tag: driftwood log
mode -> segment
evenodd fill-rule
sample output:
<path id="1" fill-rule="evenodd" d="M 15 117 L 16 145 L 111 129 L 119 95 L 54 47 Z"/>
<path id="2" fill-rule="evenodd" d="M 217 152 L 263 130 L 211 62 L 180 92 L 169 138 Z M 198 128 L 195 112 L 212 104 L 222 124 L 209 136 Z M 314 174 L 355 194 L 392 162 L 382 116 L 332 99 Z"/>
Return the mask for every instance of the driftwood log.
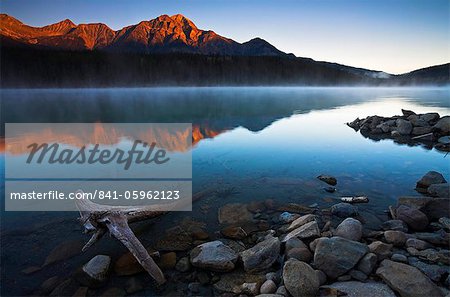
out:
<path id="1" fill-rule="evenodd" d="M 100 239 L 107 231 L 121 242 L 130 251 L 140 264 L 158 284 L 163 284 L 166 280 L 162 272 L 145 248 L 129 227 L 128 223 L 155 218 L 168 212 L 166 209 L 181 205 L 177 203 L 169 205 L 128 206 L 110 206 L 97 204 L 87 199 L 76 199 L 76 204 L 80 214 L 80 222 L 84 228 L 84 232 L 93 234 L 82 250 L 83 252 Z M 212 190 L 205 190 L 192 196 L 192 202 L 213 192 Z M 78 192 L 83 193 L 80 189 Z"/>

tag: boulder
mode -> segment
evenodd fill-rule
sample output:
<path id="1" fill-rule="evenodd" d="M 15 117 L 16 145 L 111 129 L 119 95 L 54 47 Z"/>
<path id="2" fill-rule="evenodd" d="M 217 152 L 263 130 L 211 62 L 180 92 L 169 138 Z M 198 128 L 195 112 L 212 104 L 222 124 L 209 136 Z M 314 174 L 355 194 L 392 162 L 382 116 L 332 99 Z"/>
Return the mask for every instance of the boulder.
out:
<path id="1" fill-rule="evenodd" d="M 390 258 L 392 254 L 392 250 L 393 246 L 392 244 L 387 244 L 380 241 L 377 241 L 373 242 L 368 246 L 370 251 L 375 254 L 377 255 L 378 260 L 382 260 L 385 259 Z"/>
<path id="2" fill-rule="evenodd" d="M 413 111 L 404 109 L 401 109 L 402 113 L 405 117 L 408 117 L 412 115 L 416 115 L 417 114 Z"/>
<path id="3" fill-rule="evenodd" d="M 389 230 L 384 232 L 384 236 L 387 243 L 390 243 L 396 246 L 400 247 L 404 245 L 407 239 L 407 235 L 403 232 L 401 231 L 397 231 Z"/>
<path id="4" fill-rule="evenodd" d="M 374 268 L 377 262 L 377 258 L 376 254 L 372 253 L 367 253 L 359 262 L 357 266 L 356 265 L 357 269 L 363 272 L 367 275 L 370 275 Z"/>
<path id="5" fill-rule="evenodd" d="M 342 218 L 352 217 L 358 215 L 358 211 L 357 207 L 351 204 L 342 202 L 332 206 L 331 209 L 332 214 Z"/>
<path id="6" fill-rule="evenodd" d="M 316 268 L 321 270 L 329 277 L 333 279 L 342 275 L 354 267 L 358 262 L 369 250 L 367 245 L 354 241 L 339 237 L 334 237 L 330 238 L 320 238 L 315 249 L 314 260 L 314 264 Z"/>
<path id="7" fill-rule="evenodd" d="M 429 220 L 434 220 L 438 219 L 442 217 L 449 217 L 450 215 L 450 199 L 448 198 L 433 198 L 423 207 L 419 210 L 422 212 L 426 215 Z M 431 185 L 430 188 L 432 187 Z"/>
<path id="8" fill-rule="evenodd" d="M 444 116 L 432 127 L 437 130 L 443 134 L 447 134 L 447 136 L 450 132 L 450 116 Z"/>
<path id="9" fill-rule="evenodd" d="M 289 260 L 284 264 L 283 271 L 283 278 L 284 284 L 289 293 L 294 297 L 312 296 L 316 296 L 320 286 L 318 277 L 314 269 L 313 269 L 307 264 L 303 262 L 295 260 Z"/>
<path id="10" fill-rule="evenodd" d="M 193 249 L 190 253 L 190 259 L 193 266 L 208 270 L 220 272 L 230 271 L 235 268 L 235 264 L 238 258 L 238 254 L 232 249 L 220 241 L 212 241 L 199 245 Z"/>
<path id="11" fill-rule="evenodd" d="M 406 223 L 400 220 L 389 220 L 384 222 L 383 222 L 381 226 L 384 231 L 388 230 L 401 231 L 407 233 L 408 231 L 408 227 Z"/>
<path id="12" fill-rule="evenodd" d="M 428 123 L 433 123 L 440 119 L 440 115 L 438 113 L 427 113 L 420 115 L 420 118 Z"/>
<path id="13" fill-rule="evenodd" d="M 287 259 L 296 259 L 300 261 L 308 263 L 312 258 L 312 254 L 309 250 L 308 248 L 293 248 L 286 252 L 286 255 Z"/>
<path id="14" fill-rule="evenodd" d="M 110 266 L 111 262 L 111 258 L 109 256 L 105 255 L 98 255 L 94 257 L 91 260 L 83 266 L 82 269 L 89 277 L 96 281 L 102 282 L 102 281 L 106 280 L 107 276 Z"/>
<path id="15" fill-rule="evenodd" d="M 422 127 L 429 126 L 428 122 L 427 122 L 419 117 L 418 115 L 412 115 L 407 118 L 411 123 L 414 127 Z M 431 132 L 431 128 L 430 126 L 430 130 Z"/>
<path id="16" fill-rule="evenodd" d="M 396 122 L 397 127 L 396 130 L 397 131 L 402 135 L 407 135 L 411 134 L 413 127 L 413 125 L 409 121 L 402 119 L 397 119 Z"/>
<path id="17" fill-rule="evenodd" d="M 302 239 L 316 237 L 320 236 L 320 231 L 318 225 L 316 221 L 312 221 L 310 222 L 305 224 L 293 230 L 289 233 L 283 238 L 283 242 L 285 242 L 292 238 L 296 237 Z"/>
<path id="18" fill-rule="evenodd" d="M 423 188 L 427 189 L 430 185 L 435 184 L 445 183 L 447 182 L 443 176 L 443 175 L 438 172 L 434 171 L 428 171 L 418 182 L 417 180 L 416 188 Z"/>
<path id="19" fill-rule="evenodd" d="M 394 261 L 403 263 L 407 263 L 408 261 L 408 259 L 405 255 L 401 254 L 394 254 L 391 256 L 391 260 Z"/>
<path id="20" fill-rule="evenodd" d="M 432 280 L 436 282 L 437 282 L 441 279 L 444 274 L 449 273 L 448 268 L 448 267 L 438 265 L 434 264 L 429 264 L 425 263 L 414 257 L 409 257 L 408 261 L 409 265 L 416 267 L 418 269 Z"/>
<path id="21" fill-rule="evenodd" d="M 427 191 L 430 196 L 437 197 L 446 198 L 450 198 L 450 184 L 448 183 L 442 183 L 438 184 L 433 184 L 428 187 Z"/>
<path id="22" fill-rule="evenodd" d="M 308 223 L 315 220 L 316 218 L 316 216 L 312 214 L 306 214 L 308 215 L 301 216 L 293 221 L 289 226 L 287 229 L 287 231 L 291 231 Z"/>
<path id="23" fill-rule="evenodd" d="M 279 255 L 280 251 L 280 246 L 281 244 L 278 238 L 268 235 L 265 240 L 246 250 L 241 252 L 241 256 L 243 263 L 245 271 L 250 272 L 255 272 L 264 270 L 270 267 L 277 259 Z"/>
<path id="24" fill-rule="evenodd" d="M 414 248 L 418 250 L 424 250 L 432 247 L 432 245 L 425 241 L 415 238 L 408 238 L 406 242 L 406 247 L 410 247 Z"/>
<path id="25" fill-rule="evenodd" d="M 344 282 L 336 282 L 326 286 L 322 286 L 322 288 L 331 288 L 336 289 L 346 294 L 345 296 L 350 297 L 360 297 L 364 296 L 379 297 L 396 297 L 395 293 L 386 285 L 380 282 L 369 282 L 349 281 Z"/>
<path id="26" fill-rule="evenodd" d="M 277 287 L 274 281 L 272 280 L 267 280 L 261 285 L 260 290 L 260 294 L 271 294 L 276 292 L 277 288 Z"/>
<path id="27" fill-rule="evenodd" d="M 427 134 L 431 132 L 432 132 L 432 127 L 414 127 L 411 133 L 413 135 L 422 135 Z"/>
<path id="28" fill-rule="evenodd" d="M 389 260 L 383 260 L 379 268 L 377 269 L 376 274 L 395 291 L 402 297 L 410 297 L 437 296 L 435 297 L 443 296 L 443 294 L 439 288 L 426 276 L 416 268 L 405 264 L 396 262 Z"/>
<path id="29" fill-rule="evenodd" d="M 429 222 L 427 217 L 424 213 L 417 209 L 412 208 L 404 205 L 400 205 L 396 210 L 396 218 L 405 222 L 411 229 L 419 231 L 423 230 L 428 226 Z"/>
<path id="30" fill-rule="evenodd" d="M 351 240 L 356 241 L 360 241 L 360 240 L 362 236 L 362 224 L 358 220 L 351 218 L 347 218 L 337 226 L 336 230 L 335 235 L 338 236 Z"/>
<path id="31" fill-rule="evenodd" d="M 367 275 L 361 271 L 355 269 L 351 269 L 353 270 L 350 270 L 349 274 L 353 279 L 361 281 L 365 281 L 367 279 Z"/>

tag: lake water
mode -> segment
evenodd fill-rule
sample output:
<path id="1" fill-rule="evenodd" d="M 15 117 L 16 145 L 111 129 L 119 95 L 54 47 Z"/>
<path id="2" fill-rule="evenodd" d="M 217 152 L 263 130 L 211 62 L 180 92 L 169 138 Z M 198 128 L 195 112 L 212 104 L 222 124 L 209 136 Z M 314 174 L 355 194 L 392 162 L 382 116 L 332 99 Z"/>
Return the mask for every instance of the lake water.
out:
<path id="1" fill-rule="evenodd" d="M 418 113 L 437 112 L 441 115 L 450 115 L 450 88 L 256 88 L 166 88 L 132 89 L 1 90 L 2 130 L 5 122 L 47 123 L 52 122 L 115 122 L 134 123 L 155 122 L 192 123 L 194 140 L 193 154 L 193 192 L 214 188 L 218 192 L 229 191 L 232 195 L 212 195 L 204 201 L 194 205 L 192 213 L 172 213 L 151 224 L 139 225 L 139 239 L 151 246 L 161 233 L 187 217 L 207 224 L 208 230 L 217 230 L 217 208 L 227 203 L 271 199 L 282 202 L 292 202 L 308 205 L 316 203 L 322 208 L 330 207 L 338 197 L 346 195 L 367 195 L 371 202 L 358 206 L 363 216 L 383 216 L 388 206 L 394 204 L 399 196 L 418 195 L 414 190 L 416 181 L 429 170 L 439 171 L 449 180 L 450 167 L 449 157 L 445 153 L 419 146 L 398 145 L 391 140 L 373 141 L 346 126 L 346 122 L 372 115 L 392 116 L 401 113 L 401 108 L 413 110 Z M 105 238 L 87 252 L 44 268 L 30 276 L 20 272 L 29 266 L 41 266 L 50 250 L 60 243 L 70 240 L 87 240 L 76 220 L 77 213 L 11 213 L 2 211 L 1 223 L 2 296 L 9 294 L 22 295 L 31 294 L 43 280 L 58 274 L 64 279 L 93 256 L 100 253 L 118 257 L 126 249 L 114 240 Z M 330 194 L 322 190 L 325 185 L 316 178 L 320 174 L 334 175 L 338 181 L 336 193 Z M 0 164 L 4 166 L 4 148 L 1 149 Z M 112 278 L 117 283 L 125 281 Z"/>

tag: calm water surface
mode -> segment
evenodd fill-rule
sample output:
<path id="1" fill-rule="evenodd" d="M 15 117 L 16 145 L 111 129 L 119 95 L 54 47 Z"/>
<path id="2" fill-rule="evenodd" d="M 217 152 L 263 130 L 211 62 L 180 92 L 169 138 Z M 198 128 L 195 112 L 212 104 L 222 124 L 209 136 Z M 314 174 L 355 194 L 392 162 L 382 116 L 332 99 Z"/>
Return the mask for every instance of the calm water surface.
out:
<path id="1" fill-rule="evenodd" d="M 398 145 L 391 140 L 374 141 L 365 138 L 344 124 L 350 121 L 370 115 L 392 116 L 401 113 L 401 108 L 414 110 L 419 113 L 438 112 L 441 116 L 450 114 L 450 89 L 446 88 L 385 88 L 162 88 L 156 89 L 11 90 L 1 90 L 2 122 L 192 122 L 194 142 L 193 152 L 193 192 L 208 188 L 219 189 L 233 189 L 234 194 L 226 198 L 210 197 L 205 201 L 194 205 L 193 213 L 173 213 L 152 224 L 145 224 L 139 237 L 146 244 L 151 245 L 164 230 L 173 226 L 186 217 L 205 222 L 210 230 L 217 230 L 217 208 L 227 203 L 269 199 L 285 202 L 294 202 L 308 205 L 316 203 L 321 207 L 330 207 L 340 195 L 368 195 L 370 204 L 358 206 L 365 217 L 382 217 L 388 205 L 394 204 L 400 195 L 418 195 L 414 190 L 415 182 L 429 170 L 439 171 L 449 180 L 450 162 L 444 153 L 419 146 Z M 51 249 L 60 243 L 69 240 L 88 240 L 81 233 L 76 221 L 77 213 L 1 213 L 2 232 L 2 290 L 11 294 L 30 294 L 44 280 L 55 275 L 67 276 L 93 256 L 100 253 L 118 256 L 126 249 L 113 240 L 105 239 L 86 253 L 43 269 L 31 275 L 25 275 L 19 271 L 31 266 L 40 266 Z M 329 194 L 323 190 L 324 184 L 315 178 L 320 174 L 334 175 L 338 180 L 337 193 Z M 209 210 L 201 212 L 198 205 L 208 204 Z M 2 148 L 0 163 L 4 167 L 4 152 Z"/>

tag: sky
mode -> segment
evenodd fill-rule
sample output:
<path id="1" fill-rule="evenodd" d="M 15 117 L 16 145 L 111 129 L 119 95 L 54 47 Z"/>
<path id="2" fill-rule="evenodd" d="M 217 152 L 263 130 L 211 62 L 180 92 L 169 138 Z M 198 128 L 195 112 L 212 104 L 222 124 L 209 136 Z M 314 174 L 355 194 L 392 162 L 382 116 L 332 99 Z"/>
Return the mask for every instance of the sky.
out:
<path id="1" fill-rule="evenodd" d="M 376 70 L 380 70 L 395 74 L 408 72 L 416 69 L 450 62 L 450 1 L 446 0 L 279 0 L 183 0 L 145 1 L 123 0 L 118 1 L 104 0 L 89 1 L 85 0 L 0 0 L 0 12 L 8 14 L 31 26 L 42 26 L 68 18 L 77 23 L 102 22 L 116 30 L 143 20 L 148 20 L 163 14 L 170 15 L 180 13 L 191 19 L 201 29 L 212 30 L 221 35 L 242 42 L 258 37 L 263 38 L 281 50 L 298 56 Z"/>

